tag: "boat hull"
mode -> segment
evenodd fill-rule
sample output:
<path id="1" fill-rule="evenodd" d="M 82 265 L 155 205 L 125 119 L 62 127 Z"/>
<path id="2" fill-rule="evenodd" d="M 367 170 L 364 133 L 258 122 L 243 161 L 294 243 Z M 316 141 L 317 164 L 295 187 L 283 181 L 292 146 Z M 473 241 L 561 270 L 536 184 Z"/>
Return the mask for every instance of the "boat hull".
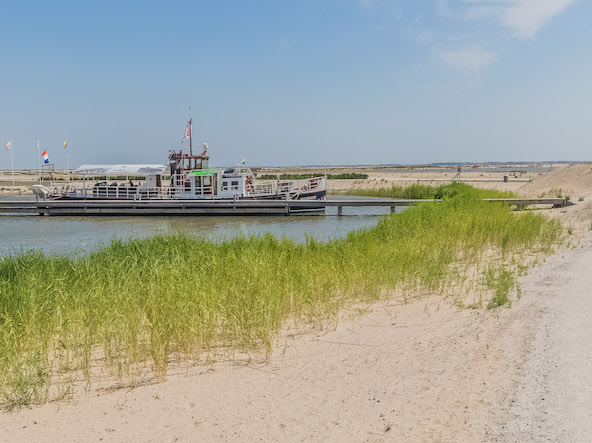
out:
<path id="1" fill-rule="evenodd" d="M 277 200 L 264 199 L 254 200 L 250 199 L 232 200 L 155 200 L 133 201 L 128 200 L 68 199 L 59 199 L 33 202 L 29 203 L 28 211 L 50 216 L 246 216 L 279 215 L 322 214 L 326 206 L 325 201 L 317 200 Z"/>

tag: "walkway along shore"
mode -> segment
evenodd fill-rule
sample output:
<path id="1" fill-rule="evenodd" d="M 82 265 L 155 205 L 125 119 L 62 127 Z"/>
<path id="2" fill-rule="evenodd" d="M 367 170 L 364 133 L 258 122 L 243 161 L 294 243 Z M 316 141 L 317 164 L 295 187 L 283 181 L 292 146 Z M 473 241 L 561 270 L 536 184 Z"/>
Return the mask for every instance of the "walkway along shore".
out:
<path id="1" fill-rule="evenodd" d="M 337 215 L 342 215 L 343 207 L 390 207 L 393 213 L 398 206 L 406 206 L 435 201 L 431 199 L 387 199 L 299 200 L 114 200 L 90 200 L 8 201 L 0 201 L 0 213 L 20 214 L 59 215 L 129 215 L 285 215 L 324 211 L 330 207 L 337 207 Z M 501 202 L 522 208 L 531 205 L 546 205 L 556 207 L 564 207 L 568 204 L 566 198 L 490 198 L 485 200 L 491 202 Z"/>

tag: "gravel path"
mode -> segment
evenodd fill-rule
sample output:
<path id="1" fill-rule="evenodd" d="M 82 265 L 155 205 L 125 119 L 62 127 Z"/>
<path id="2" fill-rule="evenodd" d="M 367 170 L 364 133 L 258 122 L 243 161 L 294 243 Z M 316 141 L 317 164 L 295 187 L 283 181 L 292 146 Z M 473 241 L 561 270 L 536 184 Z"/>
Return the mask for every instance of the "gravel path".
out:
<path id="1" fill-rule="evenodd" d="M 575 251 L 567 251 L 564 256 L 553 257 L 550 263 L 545 264 L 545 273 L 535 277 L 544 314 L 540 322 L 524 367 L 524 375 L 518 389 L 515 400 L 510 410 L 510 417 L 503 429 L 501 441 L 551 441 L 588 442 L 592 440 L 592 243 L 587 240 L 583 247 Z"/>

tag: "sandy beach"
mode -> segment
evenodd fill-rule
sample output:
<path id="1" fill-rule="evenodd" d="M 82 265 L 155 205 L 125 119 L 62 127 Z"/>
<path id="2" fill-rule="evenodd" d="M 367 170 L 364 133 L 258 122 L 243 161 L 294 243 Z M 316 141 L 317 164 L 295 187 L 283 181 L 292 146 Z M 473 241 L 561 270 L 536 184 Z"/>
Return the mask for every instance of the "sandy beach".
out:
<path id="1" fill-rule="evenodd" d="M 342 313 L 337 324 L 325 329 L 286 329 L 277 340 L 270 361 L 263 361 L 261 356 L 242 357 L 214 363 L 175 369 L 164 382 L 129 388 L 94 390 L 70 401 L 43 405 L 0 414 L 0 439 L 4 441 L 438 441 L 588 441 L 592 436 L 588 404 L 592 401 L 591 348 L 589 344 L 589 269 L 592 264 L 592 165 L 560 166 L 545 174 L 532 174 L 523 181 L 502 182 L 498 173 L 471 178 L 496 181 L 470 183 L 482 187 L 512 190 L 526 196 L 536 196 L 561 189 L 575 204 L 566 208 L 543 211 L 574 228 L 572 247 L 564 248 L 520 279 L 522 298 L 512 300 L 511 306 L 494 309 L 458 309 L 440 296 L 423 295 L 407 303 L 394 299 Z M 339 180 L 329 183 L 334 191 L 357 186 L 380 187 L 417 182 L 419 174 L 425 179 L 426 173 L 375 173 L 364 181 Z M 439 173 L 426 177 L 435 180 L 451 179 Z"/>
<path id="2" fill-rule="evenodd" d="M 102 2 L 3 2 L 0 154 L 0 442 L 336 442 L 457 443 L 592 442 L 592 194 L 590 53 L 592 0 L 374 0 Z"/>
<path id="3" fill-rule="evenodd" d="M 588 306 L 584 283 L 575 284 L 592 259 L 592 245 L 587 240 L 582 247 L 553 257 L 522 280 L 523 296 L 510 307 L 493 311 L 457 310 L 440 299 L 425 298 L 402 306 L 394 302 L 372 306 L 366 314 L 341 321 L 333 331 L 310 331 L 280 339 L 270 363 L 243 360 L 189 368 L 169 377 L 168 382 L 106 392 L 95 392 L 74 402 L 51 404 L 1 415 L 0 438 L 5 441 L 78 441 L 86 439 L 112 441 L 542 441 L 551 436 L 551 440 L 581 441 L 590 434 L 590 427 L 571 428 L 571 421 L 584 427 L 588 417 L 570 417 L 574 405 L 585 416 L 592 389 L 587 363 L 592 354 L 585 338 L 586 315 L 571 316 L 580 304 Z M 566 330 L 554 325 L 558 313 L 572 326 Z M 560 344 L 571 344 L 584 347 L 575 356 Z M 550 327 L 554 344 L 548 345 Z M 561 279 L 548 278 L 561 273 Z"/>

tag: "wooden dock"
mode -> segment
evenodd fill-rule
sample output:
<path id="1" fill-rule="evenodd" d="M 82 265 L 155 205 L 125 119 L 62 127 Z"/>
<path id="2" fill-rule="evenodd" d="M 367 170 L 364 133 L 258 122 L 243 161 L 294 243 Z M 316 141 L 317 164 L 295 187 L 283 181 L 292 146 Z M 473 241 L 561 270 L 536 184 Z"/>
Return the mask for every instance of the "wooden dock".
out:
<path id="1" fill-rule="evenodd" d="M 109 215 L 126 216 L 161 215 L 276 215 L 317 214 L 329 207 L 337 207 L 337 215 L 342 216 L 344 207 L 389 207 L 393 213 L 397 207 L 436 201 L 431 199 L 420 200 L 410 199 L 346 199 L 342 200 L 157 200 L 134 201 L 130 200 L 64 200 L 32 201 L 0 201 L 0 214 L 34 214 L 50 216 L 105 216 Z M 540 198 L 538 199 L 485 199 L 490 202 L 501 202 L 522 207 L 533 205 L 551 205 L 556 208 L 568 205 L 566 199 L 552 198 Z"/>
<path id="2" fill-rule="evenodd" d="M 0 213 L 52 215 L 75 215 L 79 216 L 102 215 L 122 215 L 126 216 L 141 215 L 282 215 L 314 213 L 322 212 L 328 207 L 337 207 L 338 215 L 342 215 L 343 207 L 390 207 L 392 211 L 398 206 L 406 206 L 431 200 L 396 200 L 370 199 L 368 200 L 161 200 L 157 201 L 153 200 L 136 201 L 128 200 L 66 200 L 30 201 L 0 201 Z"/>
<path id="3" fill-rule="evenodd" d="M 492 202 L 499 202 L 511 205 L 515 205 L 519 208 L 525 208 L 526 206 L 537 205 L 550 205 L 554 208 L 559 208 L 564 207 L 568 205 L 568 200 L 565 198 L 488 198 L 483 201 Z"/>

